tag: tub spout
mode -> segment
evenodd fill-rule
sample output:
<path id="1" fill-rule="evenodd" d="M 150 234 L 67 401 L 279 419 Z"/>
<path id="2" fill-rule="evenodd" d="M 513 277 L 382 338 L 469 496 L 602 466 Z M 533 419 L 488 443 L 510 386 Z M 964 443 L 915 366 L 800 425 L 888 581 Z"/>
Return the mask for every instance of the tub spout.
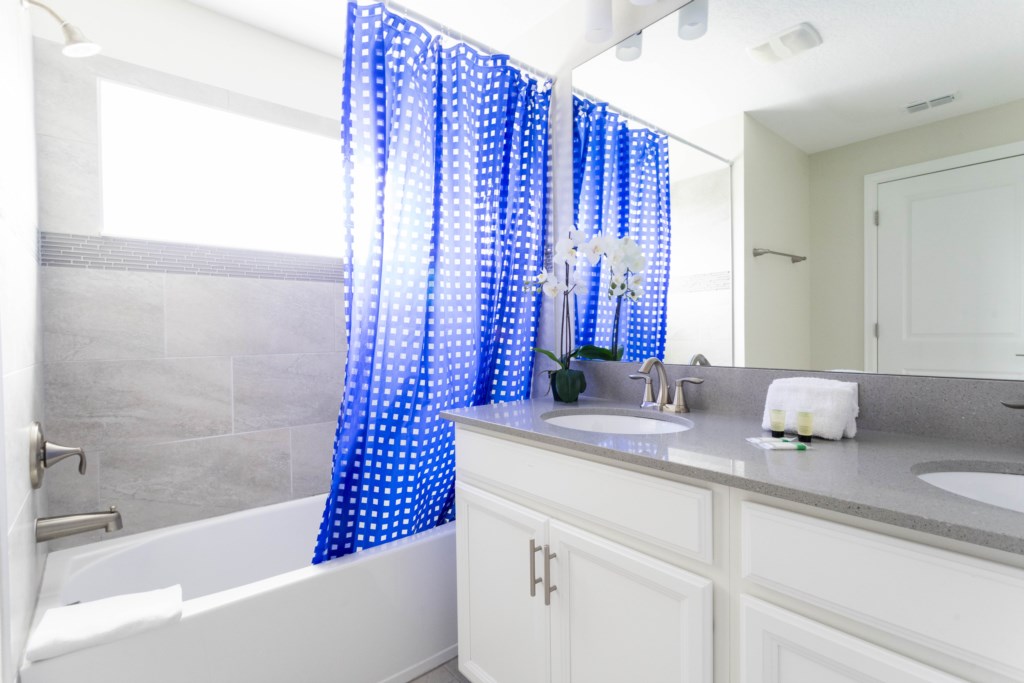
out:
<path id="1" fill-rule="evenodd" d="M 43 542 L 80 533 L 102 529 L 107 532 L 119 530 L 123 528 L 121 513 L 117 510 L 115 506 L 111 506 L 109 511 L 76 514 L 42 518 L 36 519 L 36 542 Z"/>

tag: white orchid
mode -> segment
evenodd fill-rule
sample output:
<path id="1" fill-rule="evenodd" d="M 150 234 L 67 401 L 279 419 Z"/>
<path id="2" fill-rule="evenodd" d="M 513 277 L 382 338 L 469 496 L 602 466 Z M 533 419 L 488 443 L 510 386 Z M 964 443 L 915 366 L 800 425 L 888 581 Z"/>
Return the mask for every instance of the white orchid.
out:
<path id="1" fill-rule="evenodd" d="M 577 260 L 576 245 L 570 238 L 562 238 L 556 243 L 553 258 L 554 262 L 565 262 L 570 266 L 574 266 Z"/>
<path id="2" fill-rule="evenodd" d="M 608 251 L 608 240 L 602 235 L 598 235 L 582 246 L 582 251 L 591 265 L 596 265 Z"/>
<path id="3" fill-rule="evenodd" d="M 645 270 L 647 261 L 638 244 L 630 237 L 626 236 L 619 240 L 619 250 L 623 262 L 627 269 L 635 273 Z"/>
<path id="4" fill-rule="evenodd" d="M 568 238 L 571 243 L 576 247 L 582 246 L 585 240 L 584 232 L 576 228 L 571 228 L 568 233 Z"/>
<path id="5" fill-rule="evenodd" d="M 641 289 L 644 282 L 644 277 L 641 273 L 636 273 L 631 275 L 628 281 L 628 287 L 631 289 Z"/>

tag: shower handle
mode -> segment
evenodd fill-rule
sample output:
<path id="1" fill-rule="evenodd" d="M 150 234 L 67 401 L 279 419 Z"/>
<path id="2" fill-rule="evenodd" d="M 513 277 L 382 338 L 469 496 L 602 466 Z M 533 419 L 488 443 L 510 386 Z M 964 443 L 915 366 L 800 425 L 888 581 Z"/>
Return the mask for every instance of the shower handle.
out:
<path id="1" fill-rule="evenodd" d="M 544 566 L 545 594 L 545 606 L 550 606 L 551 602 L 551 593 L 557 590 L 557 586 L 551 582 L 551 572 L 550 561 L 558 556 L 556 553 L 551 553 L 549 545 L 545 544 L 543 547 L 544 555 Z"/>
<path id="2" fill-rule="evenodd" d="M 536 597 L 536 586 L 543 581 L 536 576 L 536 553 L 541 551 L 543 548 L 537 545 L 535 539 L 530 539 L 530 597 Z"/>

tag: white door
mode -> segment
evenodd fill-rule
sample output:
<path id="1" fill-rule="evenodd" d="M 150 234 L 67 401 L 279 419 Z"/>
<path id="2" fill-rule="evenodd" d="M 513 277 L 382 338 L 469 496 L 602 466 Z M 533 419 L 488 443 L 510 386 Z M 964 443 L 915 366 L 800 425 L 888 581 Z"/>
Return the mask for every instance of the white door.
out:
<path id="1" fill-rule="evenodd" d="M 525 508 L 461 483 L 456 483 L 456 532 L 458 579 L 458 628 L 460 668 L 473 683 L 546 683 L 550 677 L 548 615 L 544 603 L 543 583 L 531 590 L 531 563 L 538 578 L 542 577 L 543 552 L 530 553 L 530 541 L 541 547 L 545 542 L 547 518 Z"/>
<path id="2" fill-rule="evenodd" d="M 740 598 L 741 660 L 740 683 L 965 683 L 960 679 L 811 620 L 743 594 Z"/>
<path id="3" fill-rule="evenodd" d="M 549 524 L 549 538 L 553 553 L 551 579 L 556 589 L 551 595 L 552 683 L 623 683 L 629 681 L 648 683 L 710 683 L 712 679 L 712 581 L 562 523 L 552 520 Z"/>
<path id="4" fill-rule="evenodd" d="M 1017 156 L 878 184 L 878 371 L 882 373 L 1024 379 L 1024 156 Z"/>

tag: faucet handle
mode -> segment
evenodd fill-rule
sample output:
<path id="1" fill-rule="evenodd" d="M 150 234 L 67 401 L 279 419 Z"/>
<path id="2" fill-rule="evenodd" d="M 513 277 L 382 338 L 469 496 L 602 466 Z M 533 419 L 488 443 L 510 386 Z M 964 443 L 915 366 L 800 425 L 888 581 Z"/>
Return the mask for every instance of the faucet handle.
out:
<path id="1" fill-rule="evenodd" d="M 688 407 L 685 402 L 684 383 L 689 383 L 700 384 L 704 382 L 703 378 L 688 377 L 675 380 L 675 390 L 672 404 L 667 409 L 672 412 L 683 413 L 690 412 Z"/>
<path id="2" fill-rule="evenodd" d="M 641 379 L 645 380 L 645 387 L 641 407 L 646 407 L 655 404 L 653 392 L 653 379 L 649 373 L 637 373 L 628 375 L 630 379 Z"/>
<path id="3" fill-rule="evenodd" d="M 33 489 L 41 488 L 44 470 L 69 457 L 77 455 L 79 459 L 78 471 L 82 475 L 86 474 L 87 462 L 83 448 L 71 447 L 46 442 L 40 422 L 35 422 L 30 432 L 30 476 Z"/>

